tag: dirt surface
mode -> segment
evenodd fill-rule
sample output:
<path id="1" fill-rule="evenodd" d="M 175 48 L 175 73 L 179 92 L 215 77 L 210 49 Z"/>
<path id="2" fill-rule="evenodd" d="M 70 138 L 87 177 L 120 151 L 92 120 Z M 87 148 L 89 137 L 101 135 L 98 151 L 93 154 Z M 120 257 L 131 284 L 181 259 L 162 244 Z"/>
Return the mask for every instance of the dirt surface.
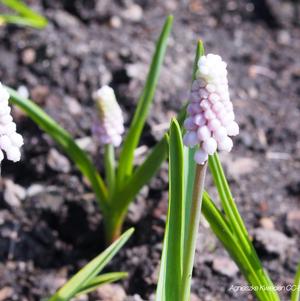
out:
<path id="1" fill-rule="evenodd" d="M 155 43 L 166 15 L 172 13 L 176 18 L 153 106 L 140 145 L 150 147 L 162 136 L 171 116 L 179 109 L 188 90 L 195 47 L 198 38 L 203 39 L 208 52 L 221 54 L 228 63 L 230 90 L 241 132 L 230 155 L 221 156 L 236 200 L 257 247 L 258 252 L 275 283 L 279 285 L 291 284 L 295 271 L 295 265 L 300 259 L 299 245 L 300 239 L 300 102 L 300 54 L 299 2 L 273 0 L 255 1 L 200 1 L 193 0 L 141 1 L 78 0 L 70 1 L 30 0 L 30 4 L 49 19 L 49 26 L 41 31 L 10 26 L 0 28 L 0 78 L 2 82 L 17 89 L 22 93 L 27 93 L 66 129 L 70 131 L 87 150 L 101 169 L 99 152 L 90 137 L 93 108 L 91 93 L 102 84 L 110 84 L 116 91 L 128 125 L 145 78 Z M 51 139 L 40 131 L 27 117 L 15 108 L 14 114 L 20 131 L 25 137 L 23 160 L 17 164 L 3 163 L 0 199 L 0 300 L 40 300 L 53 292 L 74 272 L 103 249 L 102 222 L 93 194 L 74 166 L 60 151 Z M 167 206 L 167 166 L 164 165 L 158 175 L 141 193 L 131 208 L 125 227 L 134 226 L 137 232 L 106 270 L 125 270 L 130 274 L 128 279 L 114 286 L 108 286 L 80 300 L 128 300 L 151 300 L 155 291 Z M 253 300 L 249 293 L 233 292 L 231 285 L 244 285 L 245 281 L 215 238 L 203 218 L 201 227 L 193 281 L 193 300 Z M 216 197 L 209 175 L 206 188 Z M 288 292 L 281 292 L 282 300 L 288 300 Z"/>

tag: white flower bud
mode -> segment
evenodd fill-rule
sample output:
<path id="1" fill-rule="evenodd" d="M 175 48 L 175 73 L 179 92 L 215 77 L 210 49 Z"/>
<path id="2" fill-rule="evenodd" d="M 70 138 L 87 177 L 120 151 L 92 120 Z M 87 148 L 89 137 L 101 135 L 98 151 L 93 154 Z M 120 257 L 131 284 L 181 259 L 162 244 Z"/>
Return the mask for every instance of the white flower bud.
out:
<path id="1" fill-rule="evenodd" d="M 9 95 L 5 88 L 4 88 L 0 82 L 0 163 L 4 159 L 4 155 L 3 150 L 6 154 L 7 159 L 16 162 L 20 160 L 21 156 L 20 148 L 23 144 L 23 139 L 21 135 L 16 132 L 16 125 L 13 121 L 11 114 L 11 109 L 8 103 Z"/>
<path id="2" fill-rule="evenodd" d="M 198 144 L 200 147 L 196 153 L 194 159 L 199 164 L 203 164 L 208 159 L 208 155 L 212 155 L 217 149 L 230 152 L 233 146 L 232 138 L 228 137 L 238 135 L 239 131 L 239 126 L 235 121 L 235 117 L 232 104 L 229 97 L 227 74 L 227 64 L 223 61 L 219 55 L 210 54 L 200 57 L 198 64 L 198 70 L 196 74 L 197 78 L 192 85 L 192 91 L 190 95 L 190 103 L 187 109 L 188 116 L 184 124 L 186 131 L 183 141 L 186 146 L 193 147 Z"/>
<path id="3" fill-rule="evenodd" d="M 124 122 L 121 109 L 118 104 L 115 95 L 114 90 L 108 86 L 104 86 L 93 94 L 93 99 L 95 100 L 98 111 L 98 117 L 95 121 L 92 128 L 93 136 L 96 138 L 100 145 L 111 144 L 117 147 L 121 144 L 122 140 L 122 135 L 124 132 Z"/>

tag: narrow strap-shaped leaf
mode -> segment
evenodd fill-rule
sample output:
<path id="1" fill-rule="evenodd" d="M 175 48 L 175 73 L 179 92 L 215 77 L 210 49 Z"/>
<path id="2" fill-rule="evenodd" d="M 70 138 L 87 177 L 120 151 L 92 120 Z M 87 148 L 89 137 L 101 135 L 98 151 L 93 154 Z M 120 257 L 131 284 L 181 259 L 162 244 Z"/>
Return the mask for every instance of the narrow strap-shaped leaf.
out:
<path id="1" fill-rule="evenodd" d="M 132 121 L 127 135 L 125 139 L 124 144 L 120 156 L 118 174 L 118 183 L 122 186 L 125 180 L 131 175 L 133 167 L 134 151 L 138 144 L 146 119 L 148 115 L 151 103 L 152 103 L 158 80 L 161 67 L 165 54 L 167 46 L 167 42 L 171 29 L 173 21 L 173 17 L 169 16 L 166 20 L 160 36 L 157 43 L 155 52 L 152 61 L 146 82 L 145 87 L 140 98 Z"/>
<path id="2" fill-rule="evenodd" d="M 266 271 L 264 270 L 260 260 L 252 243 L 249 238 L 247 230 L 237 208 L 237 206 L 233 198 L 226 178 L 220 161 L 217 152 L 213 156 L 209 156 L 209 165 L 213 178 L 214 182 L 216 186 L 221 200 L 222 206 L 228 219 L 230 227 L 231 227 L 234 234 L 237 238 L 245 252 L 251 261 L 251 263 L 261 281 L 261 285 L 269 286 L 270 287 L 274 285 Z M 267 293 L 269 300 L 279 300 L 278 293 L 274 290 L 268 290 Z"/>
<path id="3" fill-rule="evenodd" d="M 299 301 L 300 299 L 300 263 L 299 263 L 296 273 L 295 277 L 294 284 L 291 296 L 291 301 Z"/>
<path id="4" fill-rule="evenodd" d="M 168 142 L 165 136 L 161 141 L 157 143 L 143 163 L 136 169 L 131 177 L 124 187 L 118 195 L 124 196 L 124 199 L 116 199 L 112 201 L 112 206 L 117 209 L 122 207 L 122 210 L 126 210 L 126 209 L 132 200 L 137 194 L 140 190 L 155 174 L 158 170 L 164 160 L 166 159 L 168 151 Z"/>
<path id="5" fill-rule="evenodd" d="M 125 272 L 111 272 L 113 273 L 108 273 L 100 275 L 92 279 L 85 284 L 76 295 L 77 296 L 91 292 L 98 288 L 99 286 L 117 281 L 127 277 L 129 273 Z"/>
<path id="6" fill-rule="evenodd" d="M 230 189 L 217 153 L 213 154 L 215 155 L 209 157 L 209 167 L 212 173 L 214 181 L 219 193 L 225 211 L 227 215 L 231 222 L 236 224 L 236 229 L 233 230 L 238 232 L 238 228 L 241 232 L 241 236 L 243 237 L 243 240 L 248 238 L 248 234 L 246 228 L 240 215 L 231 193 Z"/>
<path id="7" fill-rule="evenodd" d="M 202 212 L 209 223 L 213 231 L 230 255 L 239 267 L 244 276 L 249 283 L 253 286 L 260 287 L 264 285 L 259 277 L 250 260 L 248 255 L 245 253 L 240 244 L 232 232 L 228 222 L 221 212 L 216 206 L 206 191 L 203 195 Z M 257 296 L 258 300 L 263 301 L 272 300 L 265 289 L 259 289 L 254 291 L 255 295 Z M 279 300 L 278 298 L 273 300 Z"/>
<path id="8" fill-rule="evenodd" d="M 164 241 L 163 252 L 158 288 L 156 298 L 157 301 L 170 301 L 180 301 L 180 294 L 182 271 L 183 240 L 184 214 L 183 185 L 183 146 L 180 127 L 177 121 L 174 120 L 171 122 L 169 144 L 169 202 L 166 228 Z"/>
<path id="9" fill-rule="evenodd" d="M 100 208 L 103 210 L 107 210 L 106 206 L 107 198 L 107 189 L 101 177 L 93 164 L 86 154 L 77 144 L 68 132 L 56 123 L 57 122 L 47 114 L 37 105 L 33 102 L 20 96 L 16 91 L 10 88 L 6 87 L 10 95 L 10 100 L 12 104 L 16 105 L 20 108 L 43 130 L 53 138 L 73 161 L 82 173 L 90 182 L 99 202 Z"/>
<path id="10" fill-rule="evenodd" d="M 13 23 L 15 24 L 31 26 L 39 29 L 44 28 L 47 24 L 48 23 L 47 19 L 30 9 L 24 2 L 17 0 L 0 0 L 1 3 L 18 13 L 21 16 L 6 15 L 2 15 L 0 18 L 7 22 Z"/>
<path id="11" fill-rule="evenodd" d="M 75 296 L 76 294 L 80 292 L 82 288 L 86 287 L 87 284 L 94 279 L 97 275 L 110 261 L 119 250 L 122 247 L 132 234 L 134 230 L 132 228 L 128 230 L 116 241 L 103 252 L 95 258 L 84 267 L 67 282 L 62 288 L 58 290 L 59 291 L 48 300 L 51 301 L 65 301 L 69 300 Z"/>
<path id="12" fill-rule="evenodd" d="M 0 24 L 4 23 L 5 24 L 13 24 L 23 26 L 28 26 L 40 29 L 41 28 L 42 28 L 39 24 L 39 22 L 37 22 L 33 19 L 27 18 L 29 17 L 25 17 L 14 15 L 3 14 L 1 15 L 0 16 Z"/>

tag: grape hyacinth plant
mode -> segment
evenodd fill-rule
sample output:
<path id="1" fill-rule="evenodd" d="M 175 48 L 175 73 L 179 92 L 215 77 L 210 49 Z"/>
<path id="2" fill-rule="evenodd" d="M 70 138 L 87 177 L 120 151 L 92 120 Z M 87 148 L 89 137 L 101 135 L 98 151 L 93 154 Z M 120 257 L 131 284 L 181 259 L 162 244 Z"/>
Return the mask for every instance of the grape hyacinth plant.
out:
<path id="1" fill-rule="evenodd" d="M 195 155 L 199 149 L 203 152 L 203 139 L 195 138 L 197 143 L 187 143 L 188 147 L 184 146 L 180 124 L 184 124 L 188 131 L 196 130 L 196 126 L 191 123 L 191 116 L 196 116 L 196 111 L 205 116 L 204 110 L 200 106 L 204 98 L 200 96 L 198 100 L 193 96 L 193 103 L 197 103 L 200 108 L 187 109 L 187 116 L 185 121 L 181 118 L 185 115 L 180 113 L 177 120 L 172 120 L 169 133 L 167 137 L 169 144 L 169 204 L 162 256 L 161 255 L 160 271 L 156 294 L 156 301 L 190 301 L 191 282 L 196 243 L 201 211 L 208 222 L 212 230 L 235 262 L 251 287 L 257 299 L 262 301 L 275 300 L 280 300 L 279 296 L 273 283 L 262 266 L 232 195 L 217 153 L 208 152 L 199 160 L 199 156 Z M 208 54 L 205 58 L 203 44 L 199 41 L 197 48 L 194 66 L 192 93 L 205 87 L 210 84 L 208 81 L 195 89 L 195 80 L 202 74 L 209 75 L 208 69 L 201 70 L 206 64 L 200 63 L 210 56 Z M 221 210 L 203 188 L 207 164 L 211 172 L 221 200 Z M 291 295 L 291 301 L 298 301 L 300 289 L 300 264 L 295 277 L 294 289 Z M 224 116 L 224 123 L 220 120 L 221 126 L 225 127 L 233 123 L 232 105 L 228 111 L 228 121 Z M 238 124 L 229 127 L 227 134 L 235 135 L 238 133 Z M 214 130 L 210 129 L 210 137 L 214 137 Z M 211 122 L 210 118 L 205 118 L 206 125 Z M 227 92 L 223 102 L 229 101 Z M 225 72 L 221 72 L 222 75 L 215 76 L 224 78 Z M 215 119 L 221 117 L 216 114 Z M 222 61 L 217 58 L 218 63 Z"/>
<path id="2" fill-rule="evenodd" d="M 0 156 L 5 152 L 8 159 L 15 161 L 20 160 L 20 148 L 23 143 L 22 137 L 16 133 L 16 127 L 11 118 L 8 103 L 9 95 L 11 103 L 18 106 L 43 130 L 53 138 L 76 165 L 82 174 L 89 182 L 102 213 L 106 242 L 111 246 L 89 263 L 64 286 L 50 298 L 50 301 L 65 301 L 95 289 L 101 284 L 123 278 L 126 274 L 118 273 L 98 274 L 132 234 L 132 230 L 128 230 L 121 236 L 123 224 L 130 204 L 144 185 L 148 183 L 158 170 L 161 164 L 168 158 L 169 170 L 169 200 L 160 270 L 156 293 L 156 301 L 189 301 L 196 244 L 201 212 L 208 222 L 211 229 L 240 269 L 245 278 L 252 287 L 256 298 L 261 301 L 276 301 L 280 300 L 274 285 L 260 261 L 231 192 L 217 152 L 222 151 L 230 152 L 233 147 L 232 137 L 239 134 L 239 127 L 236 121 L 232 103 L 230 100 L 226 64 L 219 55 L 211 54 L 205 55 L 202 41 L 198 42 L 193 69 L 191 91 L 189 101 L 172 121 L 168 133 L 151 149 L 143 162 L 136 167 L 134 163 L 134 153 L 139 144 L 141 136 L 154 96 L 172 25 L 173 19 L 170 15 L 166 20 L 155 49 L 145 86 L 127 131 L 125 131 L 123 116 L 113 89 L 106 85 L 91 95 L 97 110 L 97 116 L 92 125 L 92 134 L 100 150 L 104 149 L 104 172 L 99 170 L 85 151 L 80 148 L 73 137 L 32 101 L 20 96 L 14 89 L 0 85 Z M 214 201 L 204 189 L 206 170 L 210 171 L 220 199 L 220 204 Z M 300 286 L 300 264 L 295 279 L 295 286 Z M 294 292 L 290 298 L 294 301 L 299 300 L 299 292 Z"/>
<path id="3" fill-rule="evenodd" d="M 122 114 L 116 100 L 113 90 L 107 86 L 103 87 L 92 95 L 96 103 L 98 114 L 98 120 L 94 123 L 92 131 L 94 137 L 99 144 L 105 148 L 104 156 L 105 178 L 103 178 L 85 151 L 80 148 L 68 132 L 60 126 L 37 105 L 32 101 L 21 96 L 14 90 L 7 87 L 12 103 L 18 106 L 27 113 L 29 117 L 54 139 L 75 163 L 84 177 L 88 179 L 94 192 L 103 216 L 106 242 L 111 243 L 120 236 L 129 205 L 133 201 L 140 190 L 155 174 L 166 157 L 168 146 L 165 139 L 158 143 L 157 147 L 149 153 L 144 162 L 139 166 L 134 166 L 134 153 L 138 145 L 154 96 L 162 63 L 166 52 L 168 37 L 170 33 L 174 17 L 169 16 L 166 20 L 156 46 L 149 71 L 145 86 L 142 92 L 135 112 L 128 130 L 124 137 L 123 146 L 121 136 L 124 131 Z M 115 147 L 120 147 L 120 155 L 117 161 L 115 157 Z"/>
<path id="4" fill-rule="evenodd" d="M 238 135 L 239 129 L 238 125 L 234 120 L 233 106 L 230 100 L 228 86 L 226 63 L 222 61 L 220 56 L 212 54 L 201 55 L 196 63 L 196 68 L 195 78 L 192 85 L 190 97 L 190 102 L 187 108 L 187 117 L 184 122 L 184 126 L 187 131 L 183 139 L 184 144 L 188 147 L 197 149 L 194 154 L 194 159 L 197 164 L 195 171 L 190 214 L 188 217 L 188 228 L 186 240 L 186 253 L 187 263 L 183 265 L 181 298 L 184 300 L 189 300 L 191 278 L 189 276 L 192 272 L 196 242 L 201 209 L 206 169 L 206 164 L 209 155 L 213 155 L 217 149 L 230 152 L 233 146 L 233 142 L 228 136 Z"/>

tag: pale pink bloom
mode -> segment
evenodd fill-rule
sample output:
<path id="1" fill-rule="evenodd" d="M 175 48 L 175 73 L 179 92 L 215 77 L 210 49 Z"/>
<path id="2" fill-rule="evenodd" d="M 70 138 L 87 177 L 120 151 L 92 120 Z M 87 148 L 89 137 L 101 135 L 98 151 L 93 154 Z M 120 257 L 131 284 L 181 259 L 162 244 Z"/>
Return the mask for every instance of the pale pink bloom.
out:
<path id="1" fill-rule="evenodd" d="M 199 144 L 199 148 L 195 154 L 195 161 L 199 164 L 203 164 L 208 158 L 208 156 L 213 154 L 217 149 L 230 152 L 233 146 L 232 139 L 228 136 L 236 136 L 239 132 L 239 127 L 235 120 L 232 103 L 229 97 L 226 63 L 222 61 L 220 56 L 212 54 L 200 57 L 198 64 L 197 78 L 193 81 L 190 97 L 190 103 L 187 108 L 188 116 L 184 123 L 186 133 L 183 140 L 185 145 L 189 147 L 193 147 Z"/>
<path id="2" fill-rule="evenodd" d="M 124 132 L 124 122 L 121 109 L 117 102 L 114 91 L 111 87 L 107 86 L 103 86 L 102 88 L 93 93 L 93 98 L 96 103 L 98 114 L 97 118 L 96 118 L 92 127 L 92 131 L 93 135 L 100 145 L 113 144 L 116 148 L 121 144 L 122 140 L 122 135 Z"/>

